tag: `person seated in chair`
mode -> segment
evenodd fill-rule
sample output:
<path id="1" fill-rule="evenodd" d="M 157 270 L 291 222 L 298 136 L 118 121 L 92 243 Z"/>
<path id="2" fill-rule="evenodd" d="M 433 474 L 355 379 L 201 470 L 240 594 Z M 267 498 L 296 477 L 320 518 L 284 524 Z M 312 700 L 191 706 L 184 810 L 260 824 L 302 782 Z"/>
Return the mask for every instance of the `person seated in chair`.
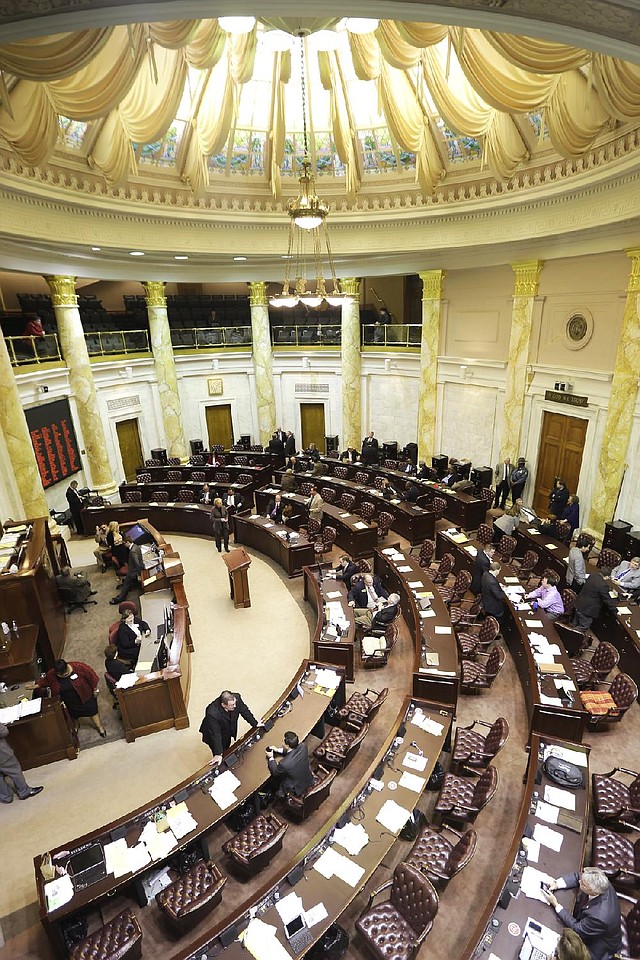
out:
<path id="1" fill-rule="evenodd" d="M 618 587 L 625 597 L 633 597 L 637 599 L 640 592 L 640 557 L 634 557 L 629 561 L 624 560 L 612 569 L 610 576 L 615 585 Z"/>
<path id="2" fill-rule="evenodd" d="M 557 588 L 559 582 L 559 578 L 557 574 L 551 570 L 544 570 L 539 587 L 526 595 L 526 599 L 531 599 L 534 601 L 532 605 L 534 612 L 541 608 L 545 613 L 549 620 L 555 620 L 564 613 L 564 606 L 561 594 Z"/>
<path id="3" fill-rule="evenodd" d="M 266 514 L 267 518 L 277 523 L 282 523 L 283 511 L 285 505 L 282 500 L 282 496 L 280 493 L 276 493 L 273 499 L 268 502 Z"/>
<path id="4" fill-rule="evenodd" d="M 422 492 L 415 482 L 409 480 L 407 482 L 405 492 L 400 497 L 401 500 L 407 502 L 415 504 Z"/>
<path id="5" fill-rule="evenodd" d="M 96 595 L 97 591 L 91 589 L 91 584 L 86 578 L 79 574 L 73 575 L 69 566 L 65 566 L 61 568 L 61 573 L 55 577 L 56 586 L 67 593 L 68 602 L 79 603 L 85 602 L 92 596 Z"/>
<path id="6" fill-rule="evenodd" d="M 360 454 L 354 447 L 349 447 L 341 453 L 340 458 L 340 462 L 349 462 L 354 463 L 358 462 L 360 458 Z"/>
<path id="7" fill-rule="evenodd" d="M 150 635 L 150 627 L 148 623 L 135 615 L 132 610 L 127 610 L 122 614 L 120 623 L 114 638 L 114 642 L 120 657 L 134 666 L 137 662 L 142 638 Z"/>
<path id="8" fill-rule="evenodd" d="M 349 605 L 354 608 L 354 615 L 356 623 L 369 628 L 372 623 L 374 614 L 383 606 L 389 595 L 378 576 L 366 573 L 360 579 L 352 578 L 352 584 L 348 596 Z"/>
<path id="9" fill-rule="evenodd" d="M 310 442 L 309 447 L 304 450 L 305 455 L 316 463 L 320 458 L 320 452 L 314 442 Z"/>
<path id="10" fill-rule="evenodd" d="M 352 578 L 360 573 L 360 567 L 347 555 L 342 555 L 339 559 L 339 564 L 334 568 L 335 580 L 344 582 L 348 592 L 351 588 L 352 582 Z"/>
<path id="11" fill-rule="evenodd" d="M 398 494 L 391 484 L 387 478 L 382 478 L 380 486 L 380 493 L 384 498 L 385 500 L 389 500 L 397 498 Z"/>
<path id="12" fill-rule="evenodd" d="M 418 479 L 429 479 L 431 474 L 430 469 L 424 461 L 420 461 L 418 467 L 417 473 L 416 475 Z"/>
<path id="13" fill-rule="evenodd" d="M 203 485 L 201 494 L 199 499 L 199 503 L 207 504 L 211 505 L 213 501 L 214 495 L 211 491 L 208 483 L 204 483 Z"/>
<path id="14" fill-rule="evenodd" d="M 449 460 L 447 472 L 442 478 L 441 483 L 451 488 L 462 479 L 458 471 L 458 465 L 456 460 Z"/>
<path id="15" fill-rule="evenodd" d="M 296 490 L 296 482 L 295 482 L 293 469 L 290 466 L 285 472 L 282 477 L 281 482 L 281 487 L 284 492 L 290 492 L 294 493 Z"/>
<path id="16" fill-rule="evenodd" d="M 266 747 L 266 757 L 269 770 L 274 782 L 277 796 L 283 797 L 290 793 L 300 797 L 313 785 L 313 776 L 310 766 L 307 745 L 300 742 L 294 731 L 285 731 L 283 738 L 283 744 L 281 748 L 270 746 Z M 275 758 L 276 754 L 282 757 L 278 762 Z"/>
<path id="17" fill-rule="evenodd" d="M 372 617 L 371 629 L 380 628 L 384 628 L 396 618 L 398 611 L 398 607 L 400 600 L 400 596 L 396 593 L 391 593 L 385 602 Z"/>
<path id="18" fill-rule="evenodd" d="M 231 488 L 229 488 L 224 497 L 224 503 L 227 509 L 228 514 L 230 517 L 240 512 L 243 508 L 243 502 L 240 496 Z"/>
<path id="19" fill-rule="evenodd" d="M 122 658 L 119 653 L 117 647 L 113 644 L 108 644 L 104 650 L 104 659 L 105 671 L 117 682 L 122 676 L 133 672 L 134 668 L 128 660 Z"/>

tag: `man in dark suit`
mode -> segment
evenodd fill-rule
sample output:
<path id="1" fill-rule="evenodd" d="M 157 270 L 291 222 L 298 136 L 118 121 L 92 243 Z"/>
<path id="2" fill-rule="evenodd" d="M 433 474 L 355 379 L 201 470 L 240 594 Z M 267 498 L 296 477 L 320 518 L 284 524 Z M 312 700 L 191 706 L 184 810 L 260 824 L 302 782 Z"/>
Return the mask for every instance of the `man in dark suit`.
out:
<path id="1" fill-rule="evenodd" d="M 276 493 L 273 499 L 268 503 L 267 510 L 267 517 L 271 520 L 277 523 L 282 523 L 282 513 L 285 505 L 282 501 L 282 497 L 280 493 Z"/>
<path id="2" fill-rule="evenodd" d="M 618 899 L 614 890 L 604 872 L 598 868 L 588 867 L 580 873 L 575 872 L 564 876 L 549 884 L 549 892 L 543 890 L 546 899 L 555 910 L 563 924 L 576 932 L 584 942 L 591 954 L 592 960 L 610 960 L 621 947 L 620 909 Z M 573 916 L 556 900 L 553 890 L 579 887 L 581 891 L 576 900 Z"/>
<path id="3" fill-rule="evenodd" d="M 291 431 L 287 431 L 286 436 L 284 443 L 284 449 L 285 457 L 288 459 L 296 454 L 296 443 L 294 435 Z"/>
<path id="4" fill-rule="evenodd" d="M 504 605 L 504 594 L 496 578 L 500 570 L 500 564 L 492 560 L 489 570 L 484 572 L 481 579 L 481 585 L 482 605 L 487 615 L 495 617 L 500 623 L 503 619 L 505 610 Z"/>
<path id="5" fill-rule="evenodd" d="M 277 796 L 284 797 L 287 793 L 292 793 L 297 796 L 302 796 L 313 783 L 313 775 L 310 767 L 307 747 L 305 743 L 300 744 L 298 737 L 292 730 L 284 733 L 282 748 L 266 747 L 266 755 L 269 770 L 272 776 L 277 782 Z M 279 762 L 275 758 L 276 753 L 283 757 Z"/>
<path id="6" fill-rule="evenodd" d="M 600 573 L 593 573 L 589 575 L 580 592 L 576 601 L 572 622 L 575 627 L 583 632 L 590 628 L 593 620 L 600 616 L 604 607 L 615 614 L 617 609 L 615 601 L 609 594 L 609 587 Z"/>
<path id="7" fill-rule="evenodd" d="M 489 571 L 492 558 L 496 549 L 493 544 L 487 544 L 477 551 L 474 561 L 470 589 L 473 594 L 477 596 L 481 591 L 482 577 L 485 572 Z"/>
<path id="8" fill-rule="evenodd" d="M 260 725 L 239 694 L 229 691 L 223 691 L 218 698 L 209 704 L 199 730 L 203 740 L 212 750 L 213 757 L 211 763 L 216 766 L 221 762 L 223 753 L 237 737 L 238 722 L 240 715 L 252 727 Z"/>
<path id="9" fill-rule="evenodd" d="M 243 509 L 243 502 L 240 496 L 234 492 L 233 488 L 229 488 L 223 498 L 223 502 L 227 509 L 228 515 L 231 516 L 239 512 Z"/>
<path id="10" fill-rule="evenodd" d="M 75 479 L 66 490 L 66 497 L 73 520 L 76 531 L 79 535 L 84 536 L 85 534 L 82 518 L 82 512 L 84 505 L 84 499 L 78 492 L 78 483 Z"/>
<path id="11" fill-rule="evenodd" d="M 376 628 L 384 627 L 395 619 L 397 615 L 400 598 L 397 593 L 390 593 L 386 602 L 373 616 L 371 627 Z"/>
<path id="12" fill-rule="evenodd" d="M 400 500 L 411 503 L 416 503 L 422 491 L 418 485 L 410 479 L 406 485 L 406 491 L 400 496 Z"/>
<path id="13" fill-rule="evenodd" d="M 335 580 L 344 582 L 348 592 L 351 588 L 352 578 L 360 572 L 360 567 L 346 555 L 339 557 L 339 563 L 335 570 Z"/>
<path id="14" fill-rule="evenodd" d="M 123 539 L 129 548 L 129 552 L 127 561 L 128 571 L 126 575 L 122 581 L 118 595 L 110 600 L 110 604 L 118 604 L 125 600 L 130 590 L 138 584 L 140 575 L 144 567 L 144 561 L 140 545 L 132 541 L 130 537 L 125 534 Z"/>
<path id="15" fill-rule="evenodd" d="M 267 450 L 270 453 L 277 456 L 284 456 L 284 444 L 282 440 L 278 438 L 277 434 L 274 433 L 268 444 Z"/>
<path id="16" fill-rule="evenodd" d="M 363 463 L 368 464 L 377 464 L 379 460 L 379 444 L 372 431 L 363 441 L 362 446 L 361 458 Z"/>
<path id="17" fill-rule="evenodd" d="M 425 461 L 420 461 L 418 466 L 417 475 L 417 479 L 429 479 L 431 475 L 431 472 Z"/>
<path id="18" fill-rule="evenodd" d="M 364 574 L 361 579 L 353 578 L 351 589 L 348 595 L 348 599 L 350 606 L 354 607 L 354 616 L 357 623 L 366 627 L 370 627 L 375 613 L 383 606 L 389 595 L 387 590 L 382 584 L 380 578 L 371 574 Z"/>
<path id="19" fill-rule="evenodd" d="M 510 458 L 506 457 L 504 461 L 496 465 L 495 470 L 495 493 L 494 508 L 499 507 L 504 510 L 506 506 L 506 502 L 510 489 L 510 482 L 513 469 Z"/>

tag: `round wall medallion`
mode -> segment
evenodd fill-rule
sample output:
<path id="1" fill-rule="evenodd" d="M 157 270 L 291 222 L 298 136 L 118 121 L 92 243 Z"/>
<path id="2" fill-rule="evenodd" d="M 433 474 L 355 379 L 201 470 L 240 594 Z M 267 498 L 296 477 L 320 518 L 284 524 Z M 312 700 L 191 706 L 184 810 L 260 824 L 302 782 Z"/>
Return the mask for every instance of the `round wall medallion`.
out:
<path id="1" fill-rule="evenodd" d="M 586 346 L 593 334 L 593 318 L 589 312 L 585 310 L 570 315 L 565 323 L 565 345 L 572 350 L 579 350 Z"/>

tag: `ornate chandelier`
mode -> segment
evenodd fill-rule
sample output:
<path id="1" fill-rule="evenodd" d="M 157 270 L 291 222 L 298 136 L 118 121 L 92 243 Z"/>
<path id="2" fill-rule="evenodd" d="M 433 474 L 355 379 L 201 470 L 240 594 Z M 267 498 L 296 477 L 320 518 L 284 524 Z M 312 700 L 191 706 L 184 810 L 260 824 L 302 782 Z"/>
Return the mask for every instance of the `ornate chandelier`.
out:
<path id="1" fill-rule="evenodd" d="M 334 307 L 353 302 L 353 296 L 341 292 L 334 265 L 326 220 L 330 209 L 317 195 L 309 157 L 307 128 L 306 73 L 304 33 L 298 33 L 300 43 L 302 107 L 304 155 L 302 162 L 302 173 L 299 179 L 300 191 L 296 199 L 289 201 L 288 208 L 290 224 L 284 283 L 281 292 L 269 298 L 272 307 L 293 307 L 299 302 L 311 307 L 318 307 L 325 301 Z M 329 276 L 325 279 L 324 260 L 326 260 Z M 326 288 L 328 282 L 331 286 L 328 292 Z M 309 290 L 307 284 L 312 284 Z"/>

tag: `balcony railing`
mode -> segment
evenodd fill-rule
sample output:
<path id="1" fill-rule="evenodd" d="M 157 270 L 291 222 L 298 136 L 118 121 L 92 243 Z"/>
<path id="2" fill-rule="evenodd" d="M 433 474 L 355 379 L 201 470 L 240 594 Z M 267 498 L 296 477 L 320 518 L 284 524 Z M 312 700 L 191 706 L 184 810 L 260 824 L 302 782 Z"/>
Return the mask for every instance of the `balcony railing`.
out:
<path id="1" fill-rule="evenodd" d="M 384 324 L 376 323 L 374 325 L 362 325 L 362 345 L 379 348 L 390 347 L 403 347 L 420 348 L 421 342 L 421 324 Z"/>
<path id="2" fill-rule="evenodd" d="M 123 331 L 119 330 L 84 333 L 89 357 L 142 353 L 150 351 L 149 333 L 146 329 Z"/>
<path id="3" fill-rule="evenodd" d="M 12 366 L 22 366 L 62 360 L 57 334 L 51 333 L 39 337 L 31 336 L 17 336 L 4 337 Z"/>
<path id="4" fill-rule="evenodd" d="M 171 339 L 174 350 L 191 349 L 229 348 L 248 347 L 252 345 L 252 330 L 250 326 L 232 326 L 230 327 L 190 327 L 171 328 Z"/>
<path id="5" fill-rule="evenodd" d="M 294 346 L 304 348 L 311 346 L 339 346 L 341 342 L 341 327 L 329 325 L 303 326 L 288 325 L 280 326 L 272 325 L 272 343 L 274 347 L 289 347 Z"/>

